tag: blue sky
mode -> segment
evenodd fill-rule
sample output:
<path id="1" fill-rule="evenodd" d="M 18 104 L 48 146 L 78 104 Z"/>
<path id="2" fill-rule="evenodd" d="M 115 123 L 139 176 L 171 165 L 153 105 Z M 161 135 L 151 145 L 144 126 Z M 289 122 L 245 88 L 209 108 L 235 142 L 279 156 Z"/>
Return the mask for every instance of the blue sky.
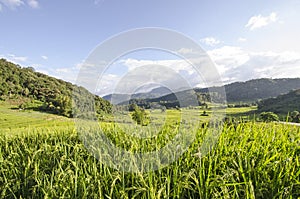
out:
<path id="1" fill-rule="evenodd" d="M 93 49 L 102 42 L 116 34 L 135 28 L 152 27 L 166 28 L 177 31 L 193 39 L 204 49 L 215 63 L 224 83 L 263 77 L 300 77 L 300 2 L 296 0 L 236 1 L 202 1 L 156 0 L 148 1 L 134 0 L 120 1 L 96 0 L 65 0 L 61 1 L 53 0 L 49 1 L 41 0 L 0 0 L 0 56 L 23 66 L 34 66 L 36 70 L 68 81 L 75 82 L 80 65 Z M 144 53 L 133 53 L 122 58 L 107 73 L 104 79 L 106 84 L 100 94 L 109 93 L 110 89 L 128 69 L 130 65 L 147 63 L 154 60 L 159 63 L 174 63 L 175 57 L 148 51 Z"/>

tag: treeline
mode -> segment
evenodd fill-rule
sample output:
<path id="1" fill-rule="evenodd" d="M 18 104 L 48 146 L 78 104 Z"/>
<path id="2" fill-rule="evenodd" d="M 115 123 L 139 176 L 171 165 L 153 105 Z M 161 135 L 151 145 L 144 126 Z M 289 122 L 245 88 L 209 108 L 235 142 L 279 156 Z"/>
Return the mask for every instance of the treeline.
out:
<path id="1" fill-rule="evenodd" d="M 80 115 L 80 110 L 76 107 L 71 106 L 84 99 L 92 99 L 93 104 L 87 104 L 84 106 L 94 106 L 92 108 L 99 114 L 106 113 L 110 113 L 112 108 L 111 104 L 107 101 L 91 93 L 82 87 L 79 87 L 68 82 L 48 76 L 44 74 L 37 72 L 32 67 L 24 68 L 0 58 L 0 100 L 14 99 L 20 97 L 41 101 L 42 105 L 38 107 L 38 110 L 66 116 L 69 117 L 74 117 L 74 115 Z M 20 104 L 20 107 L 26 108 L 26 104 Z"/>

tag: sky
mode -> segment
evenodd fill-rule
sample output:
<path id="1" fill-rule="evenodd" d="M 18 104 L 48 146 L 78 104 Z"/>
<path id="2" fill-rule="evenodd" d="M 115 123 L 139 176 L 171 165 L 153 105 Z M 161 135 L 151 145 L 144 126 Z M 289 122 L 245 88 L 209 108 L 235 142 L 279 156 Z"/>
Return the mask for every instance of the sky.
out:
<path id="1" fill-rule="evenodd" d="M 170 0 L 154 0 L 150 1 L 136 0 L 53 0 L 49 1 L 41 0 L 0 0 L 0 57 L 25 67 L 30 66 L 41 72 L 77 84 L 78 73 L 91 53 L 106 40 L 125 31 L 139 28 L 154 27 L 175 31 L 195 41 L 207 54 L 215 65 L 223 84 L 257 78 L 265 78 L 300 77 L 300 0 L 267 0 L 263 1 L 255 0 L 248 1 L 232 0 L 225 1 L 219 0 L 192 0 L 188 1 Z M 128 72 L 142 66 L 154 64 L 166 66 L 188 80 L 192 86 L 204 86 L 189 65 L 181 58 L 171 53 L 154 50 L 145 49 L 138 52 L 132 52 L 118 58 L 109 66 L 102 78 L 96 92 L 101 95 L 110 94 Z"/>

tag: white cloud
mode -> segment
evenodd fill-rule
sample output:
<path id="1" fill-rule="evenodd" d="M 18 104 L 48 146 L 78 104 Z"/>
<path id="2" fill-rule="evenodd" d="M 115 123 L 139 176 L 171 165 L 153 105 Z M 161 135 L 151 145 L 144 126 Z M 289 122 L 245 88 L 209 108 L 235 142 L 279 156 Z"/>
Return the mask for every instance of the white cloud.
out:
<path id="1" fill-rule="evenodd" d="M 159 85 L 170 85 L 169 88 L 178 89 L 182 89 L 186 84 L 181 84 L 187 82 L 192 86 L 206 87 L 214 85 L 201 78 L 206 78 L 207 76 L 197 73 L 191 65 L 184 60 L 180 59 L 158 60 L 142 60 L 131 58 L 116 61 L 111 67 L 114 69 L 106 71 L 101 77 L 97 66 L 93 64 L 79 64 L 73 67 L 67 68 L 60 68 L 49 72 L 50 74 L 68 81 L 75 82 L 100 95 L 104 95 L 112 93 L 128 93 L 145 85 L 152 83 L 166 82 L 168 83 Z M 225 46 L 214 49 L 207 52 L 215 64 L 220 74 L 223 83 L 230 83 L 236 81 L 245 81 L 251 79 L 269 77 L 277 78 L 288 77 L 300 77 L 300 53 L 292 51 L 277 52 L 267 51 L 258 52 L 256 51 L 249 51 L 237 46 Z M 80 81 L 76 80 L 78 74 Z M 82 79 L 83 84 L 80 84 Z M 82 69 L 79 74 L 77 73 Z"/>
<path id="2" fill-rule="evenodd" d="M 166 60 L 144 60 L 130 59 L 131 58 L 124 60 L 120 60 L 120 64 L 121 63 L 128 68 L 129 71 L 133 70 L 139 67 L 145 66 L 158 65 L 168 67 L 177 72 L 180 72 L 180 70 L 185 70 L 189 72 L 187 73 L 192 73 L 192 67 L 189 63 L 182 59 Z"/>
<path id="3" fill-rule="evenodd" d="M 239 47 L 225 46 L 220 48 L 209 51 L 208 53 L 215 62 L 218 69 L 221 74 L 224 83 L 229 83 L 235 81 L 243 81 L 251 79 L 269 77 L 277 78 L 290 77 L 300 77 L 300 53 L 296 52 L 288 52 L 290 51 L 278 52 L 267 51 L 261 52 L 255 52 L 247 51 Z"/>
<path id="4" fill-rule="evenodd" d="M 214 46 L 220 43 L 221 43 L 220 40 L 217 39 L 213 37 L 207 37 L 200 40 L 200 41 L 205 44 L 209 46 Z"/>
<path id="5" fill-rule="evenodd" d="M 273 22 L 276 22 L 278 20 L 277 13 L 273 12 L 268 16 L 265 16 L 265 17 L 261 15 L 254 16 L 250 18 L 248 22 L 245 26 L 245 27 L 251 29 L 249 30 L 254 30 L 268 25 Z"/>
<path id="6" fill-rule="evenodd" d="M 9 54 L 5 56 L 2 56 L 9 61 L 16 62 L 14 63 L 20 64 L 22 61 L 23 63 L 26 62 L 28 59 L 28 57 L 22 56 L 17 56 L 13 54 Z"/>
<path id="7" fill-rule="evenodd" d="M 39 6 L 39 2 L 36 0 L 28 0 L 27 3 L 31 8 L 38 8 Z"/>
<path id="8" fill-rule="evenodd" d="M 78 75 L 79 69 L 75 66 L 71 67 L 65 67 L 57 68 L 51 71 L 49 71 L 49 73 L 54 75 L 54 76 L 58 78 L 63 79 L 66 81 L 70 82 L 75 83 Z"/>
<path id="9" fill-rule="evenodd" d="M 41 58 L 45 60 L 48 60 L 48 57 L 44 55 L 42 55 Z"/>
<path id="10" fill-rule="evenodd" d="M 9 8 L 11 9 L 15 9 L 21 6 L 24 6 L 25 5 L 25 1 L 23 0 L 0 0 L 0 12 L 2 8 L 2 5 L 4 5 Z M 32 8 L 37 8 L 39 7 L 39 3 L 38 0 L 27 0 L 26 2 L 28 6 L 30 6 Z"/>
<path id="11" fill-rule="evenodd" d="M 223 46 L 223 47 L 206 52 L 208 53 L 208 54 L 216 64 L 218 67 L 219 73 L 223 74 L 227 71 L 231 69 L 235 68 L 245 63 L 249 60 L 249 55 L 243 51 L 240 47 L 227 46 Z"/>
<path id="12" fill-rule="evenodd" d="M 186 80 L 189 84 L 193 85 L 202 84 L 209 84 L 211 79 L 215 80 L 216 73 L 210 75 L 210 71 L 215 71 L 213 70 L 207 70 L 211 65 L 211 61 L 206 57 L 207 59 L 200 58 L 193 60 L 176 59 L 164 60 L 146 60 L 128 59 L 119 61 L 127 68 L 129 73 L 134 73 L 135 70 L 145 74 L 154 72 L 152 70 L 156 67 L 162 69 L 156 71 L 156 75 L 164 75 L 164 79 L 169 81 L 167 82 L 178 82 L 178 78 L 182 78 Z M 198 66 L 196 68 L 190 64 L 190 61 Z M 179 88 L 183 86 L 179 84 L 173 86 Z M 140 68 L 144 69 L 142 72 Z M 206 62 L 209 61 L 209 63 Z"/>
<path id="13" fill-rule="evenodd" d="M 55 70 L 57 73 L 68 73 L 72 71 L 72 69 L 70 68 L 59 68 Z"/>
<path id="14" fill-rule="evenodd" d="M 246 38 L 240 37 L 238 38 L 238 42 L 246 42 L 248 40 Z"/>
<path id="15" fill-rule="evenodd" d="M 6 6 L 10 8 L 10 9 L 14 9 L 25 4 L 24 3 L 22 0 L 0 0 L 1 3 Z"/>
<path id="16" fill-rule="evenodd" d="M 189 54 L 194 52 L 193 49 L 186 48 L 182 48 L 177 51 L 179 54 Z"/>
<path id="17" fill-rule="evenodd" d="M 96 94 L 102 96 L 113 93 L 113 88 L 115 88 L 120 80 L 121 80 L 121 77 L 117 75 L 113 74 L 104 74 L 101 79 L 97 85 L 96 90 Z"/>

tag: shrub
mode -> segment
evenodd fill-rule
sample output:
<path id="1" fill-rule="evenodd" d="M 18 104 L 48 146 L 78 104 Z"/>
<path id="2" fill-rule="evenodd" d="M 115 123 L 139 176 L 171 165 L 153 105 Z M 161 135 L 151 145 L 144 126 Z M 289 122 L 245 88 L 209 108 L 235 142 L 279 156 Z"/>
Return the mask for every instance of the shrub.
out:
<path id="1" fill-rule="evenodd" d="M 134 107 L 134 110 L 132 114 L 132 119 L 139 125 L 146 126 L 148 125 L 150 121 L 148 113 L 143 109 L 139 107 L 136 104 Z"/>
<path id="2" fill-rule="evenodd" d="M 272 112 L 262 112 L 260 115 L 261 120 L 265 122 L 278 121 L 279 121 L 279 119 L 278 115 Z"/>

